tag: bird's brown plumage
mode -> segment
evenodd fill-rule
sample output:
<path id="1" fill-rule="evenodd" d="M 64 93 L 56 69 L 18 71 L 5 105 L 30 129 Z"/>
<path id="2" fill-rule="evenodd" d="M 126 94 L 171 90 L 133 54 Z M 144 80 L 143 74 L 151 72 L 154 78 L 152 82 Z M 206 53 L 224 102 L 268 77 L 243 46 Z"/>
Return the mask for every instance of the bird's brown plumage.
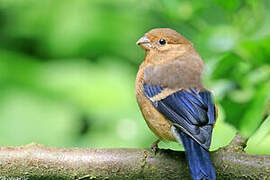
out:
<path id="1" fill-rule="evenodd" d="M 150 40 L 149 45 L 141 45 L 146 51 L 146 56 L 143 63 L 141 65 L 136 80 L 136 95 L 139 106 L 146 121 L 150 129 L 162 140 L 176 141 L 171 132 L 170 128 L 172 123 L 166 119 L 161 113 L 156 110 L 148 99 L 144 96 L 143 87 L 144 83 L 149 83 L 153 85 L 161 85 L 166 89 L 155 98 L 158 99 L 162 99 L 175 92 L 181 89 L 185 89 L 192 88 L 200 90 L 204 88 L 203 87 L 200 82 L 201 76 L 204 66 L 202 59 L 193 47 L 192 43 L 175 31 L 168 28 L 157 28 L 146 33 L 145 36 Z M 159 45 L 159 39 L 166 39 L 166 45 Z"/>
<path id="2" fill-rule="evenodd" d="M 161 38 L 165 38 L 169 44 L 192 44 L 187 39 L 182 36 L 177 32 L 176 31 L 169 28 L 155 28 L 157 29 L 153 29 L 146 33 L 147 37 L 148 36 L 150 41 L 153 42 L 157 41 Z"/>
<path id="3" fill-rule="evenodd" d="M 161 140 L 163 140 L 176 141 L 172 134 L 170 130 L 171 125 L 170 121 L 169 121 L 160 113 L 158 111 L 144 95 L 143 88 L 144 78 L 143 80 L 144 74 L 144 69 L 146 65 L 146 63 L 142 63 L 139 71 L 136 78 L 136 89 L 135 87 L 137 101 L 138 103 L 144 118 L 148 126 L 155 135 Z"/>

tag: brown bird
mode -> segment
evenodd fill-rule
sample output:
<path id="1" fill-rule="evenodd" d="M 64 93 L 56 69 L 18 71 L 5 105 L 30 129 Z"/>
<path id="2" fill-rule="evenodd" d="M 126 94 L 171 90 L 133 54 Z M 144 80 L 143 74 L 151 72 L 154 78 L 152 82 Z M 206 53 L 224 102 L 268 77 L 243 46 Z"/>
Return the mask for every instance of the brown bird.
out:
<path id="1" fill-rule="evenodd" d="M 210 159 L 208 151 L 211 143 L 212 131 L 217 115 L 216 108 L 212 101 L 211 92 L 204 88 L 201 82 L 201 78 L 204 66 L 202 59 L 193 47 L 192 43 L 175 31 L 168 28 L 158 28 L 148 32 L 137 42 L 146 52 L 146 56 L 139 69 L 136 80 L 136 98 L 143 115 L 149 127 L 159 139 L 156 144 L 161 140 L 176 141 L 183 144 L 192 177 L 195 180 L 207 179 L 212 180 L 216 179 L 215 171 Z"/>

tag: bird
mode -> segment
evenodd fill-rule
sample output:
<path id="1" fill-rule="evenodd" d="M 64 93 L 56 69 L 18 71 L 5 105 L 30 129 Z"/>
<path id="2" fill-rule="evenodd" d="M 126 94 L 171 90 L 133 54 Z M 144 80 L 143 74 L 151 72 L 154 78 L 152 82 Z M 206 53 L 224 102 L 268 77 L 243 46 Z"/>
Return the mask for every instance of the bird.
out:
<path id="1" fill-rule="evenodd" d="M 201 81 L 204 68 L 204 62 L 190 41 L 173 29 L 167 28 L 157 28 L 149 31 L 142 37 L 138 40 L 136 44 L 142 47 L 145 51 L 145 57 L 139 68 L 136 78 L 135 89 L 137 102 L 144 118 L 151 131 L 159 138 L 154 144 L 153 142 L 153 147 L 158 145 L 159 141 L 175 141 L 181 143 L 184 147 L 185 153 L 192 180 L 216 180 L 216 174 L 209 155 L 209 150 L 212 137 L 212 132 L 217 116 L 217 106 L 214 104 L 212 92 L 204 87 Z"/>

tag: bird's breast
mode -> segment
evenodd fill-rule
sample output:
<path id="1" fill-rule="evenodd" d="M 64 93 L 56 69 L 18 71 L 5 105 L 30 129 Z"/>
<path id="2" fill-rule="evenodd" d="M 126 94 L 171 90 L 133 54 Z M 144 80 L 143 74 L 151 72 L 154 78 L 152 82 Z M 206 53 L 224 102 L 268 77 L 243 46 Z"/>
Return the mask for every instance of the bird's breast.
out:
<path id="1" fill-rule="evenodd" d="M 172 141 L 176 141 L 172 134 L 170 129 L 171 127 L 171 123 L 153 106 L 149 99 L 146 98 L 144 94 L 143 83 L 144 72 L 142 67 L 142 69 L 140 69 L 137 75 L 136 82 L 136 90 L 135 88 L 136 94 L 136 98 L 144 118 L 148 126 L 154 133 L 159 139 L 164 140 Z"/>

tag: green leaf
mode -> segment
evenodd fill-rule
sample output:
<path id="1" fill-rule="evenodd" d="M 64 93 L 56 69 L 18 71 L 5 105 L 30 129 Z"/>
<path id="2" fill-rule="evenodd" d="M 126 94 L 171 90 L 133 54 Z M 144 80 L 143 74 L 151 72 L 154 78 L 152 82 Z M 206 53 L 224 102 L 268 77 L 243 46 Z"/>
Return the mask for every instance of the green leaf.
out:
<path id="1" fill-rule="evenodd" d="M 260 127 L 249 140 L 247 144 L 246 152 L 254 154 L 269 154 L 270 152 L 270 145 L 269 147 L 270 141 L 270 116 L 268 116 L 264 121 Z"/>
<path id="2" fill-rule="evenodd" d="M 261 122 L 263 119 L 263 113 L 265 109 L 264 108 L 269 97 L 270 93 L 270 82 L 263 84 L 258 88 L 256 93 L 252 101 L 249 105 L 245 111 L 245 114 L 243 114 L 243 117 L 240 122 L 239 126 L 241 134 L 247 137 L 251 136 L 256 130 L 259 126 Z"/>

